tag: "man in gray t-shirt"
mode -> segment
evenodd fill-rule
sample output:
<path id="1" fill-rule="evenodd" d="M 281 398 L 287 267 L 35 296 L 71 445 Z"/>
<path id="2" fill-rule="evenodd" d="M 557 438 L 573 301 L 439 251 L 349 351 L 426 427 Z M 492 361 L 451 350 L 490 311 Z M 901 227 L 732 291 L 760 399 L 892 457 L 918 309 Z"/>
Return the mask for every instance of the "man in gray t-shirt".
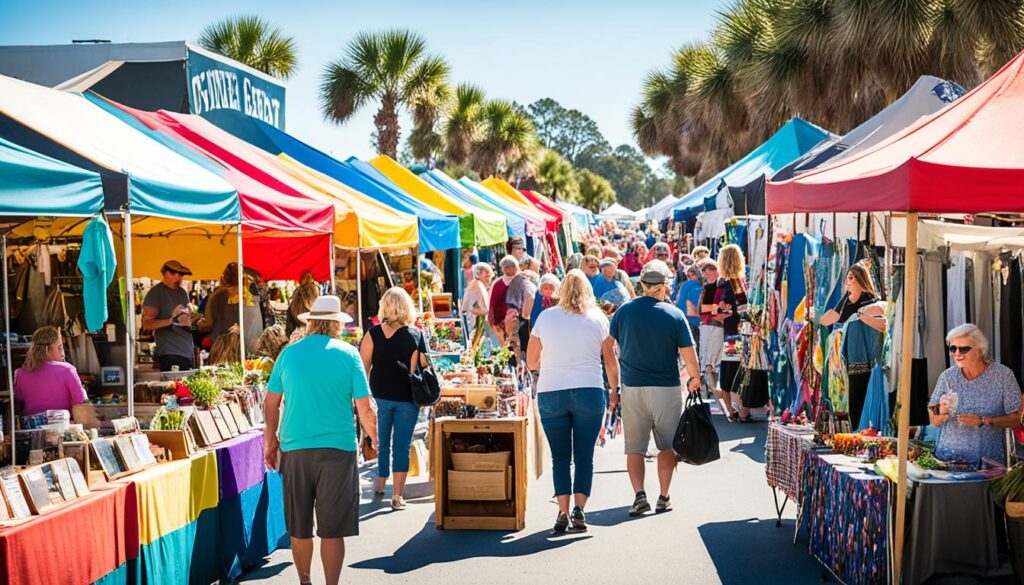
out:
<path id="1" fill-rule="evenodd" d="M 175 260 L 170 260 L 161 267 L 162 281 L 154 286 L 147 294 L 143 302 L 142 328 L 153 331 L 156 344 L 156 352 L 161 371 L 171 371 L 175 365 L 181 370 L 193 369 L 194 347 L 191 329 L 191 312 L 188 294 L 181 287 L 183 276 L 192 274 L 190 270 Z"/>

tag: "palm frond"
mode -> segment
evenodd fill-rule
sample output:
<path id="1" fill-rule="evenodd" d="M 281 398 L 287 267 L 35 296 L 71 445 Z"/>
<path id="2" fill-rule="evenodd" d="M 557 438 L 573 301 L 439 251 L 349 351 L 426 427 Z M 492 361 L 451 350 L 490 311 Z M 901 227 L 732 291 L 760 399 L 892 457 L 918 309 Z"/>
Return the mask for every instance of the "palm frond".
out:
<path id="1" fill-rule="evenodd" d="M 298 64 L 297 46 L 294 38 L 286 35 L 280 30 L 258 16 L 252 15 L 241 15 L 224 19 L 208 26 L 201 31 L 198 42 L 202 47 L 235 60 L 265 73 L 286 79 L 296 72 Z"/>
<path id="2" fill-rule="evenodd" d="M 360 71 L 350 68 L 343 62 L 334 61 L 328 64 L 321 78 L 319 94 L 322 113 L 325 119 L 337 123 L 344 123 L 360 108 L 376 96 L 376 88 L 366 82 Z"/>

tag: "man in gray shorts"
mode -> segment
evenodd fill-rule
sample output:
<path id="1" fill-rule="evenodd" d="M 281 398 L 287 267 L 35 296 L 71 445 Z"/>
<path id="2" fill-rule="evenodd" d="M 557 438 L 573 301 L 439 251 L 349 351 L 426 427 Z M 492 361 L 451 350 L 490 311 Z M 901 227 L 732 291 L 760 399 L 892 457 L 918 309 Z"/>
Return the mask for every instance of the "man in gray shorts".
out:
<path id="1" fill-rule="evenodd" d="M 636 497 L 628 514 L 637 516 L 651 510 L 644 487 L 645 472 L 644 457 L 653 431 L 658 454 L 657 461 L 660 492 L 656 507 L 657 512 L 670 510 L 669 488 L 677 460 L 672 445 L 675 431 L 682 413 L 681 377 L 679 363 L 681 357 L 689 377 L 687 388 L 692 393 L 699 389 L 700 381 L 696 351 L 685 314 L 667 300 L 671 271 L 663 261 L 653 260 L 643 267 L 640 279 L 643 294 L 619 307 L 610 323 L 610 336 L 605 343 L 618 343 L 622 388 L 612 390 L 608 407 L 613 408 L 621 399 L 627 470 Z"/>
<path id="2" fill-rule="evenodd" d="M 376 417 L 370 403 L 368 383 L 358 350 L 340 339 L 342 325 L 352 319 L 340 310 L 340 300 L 335 296 L 322 296 L 315 300 L 309 312 L 298 316 L 299 320 L 307 323 L 306 336 L 285 348 L 277 359 L 269 382 L 265 405 L 265 462 L 271 468 L 281 470 L 283 483 L 285 520 L 290 537 L 293 559 L 301 583 L 309 583 L 313 549 L 314 512 L 317 532 L 321 540 L 321 555 L 327 585 L 336 585 L 339 581 L 345 554 L 344 537 L 358 535 L 359 501 L 360 494 L 356 452 L 357 444 L 353 405 L 357 411 L 362 425 L 377 448 Z M 288 404 L 282 413 L 282 400 Z"/>

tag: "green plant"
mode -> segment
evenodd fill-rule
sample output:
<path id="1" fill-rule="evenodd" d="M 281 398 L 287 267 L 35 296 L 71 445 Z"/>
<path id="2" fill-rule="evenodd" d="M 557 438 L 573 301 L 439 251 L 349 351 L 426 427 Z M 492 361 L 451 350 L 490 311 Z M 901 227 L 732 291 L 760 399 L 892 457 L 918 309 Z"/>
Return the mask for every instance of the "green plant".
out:
<path id="1" fill-rule="evenodd" d="M 157 412 L 151 421 L 150 426 L 151 430 L 179 430 L 183 429 L 184 419 L 184 413 L 181 409 L 167 410 L 166 407 L 161 407 Z"/>
<path id="2" fill-rule="evenodd" d="M 186 379 L 186 383 L 192 394 L 195 403 L 199 405 L 208 407 L 214 406 L 220 402 L 221 392 L 221 388 L 213 374 L 213 370 L 205 369 L 191 375 Z"/>
<path id="3" fill-rule="evenodd" d="M 1024 465 L 1017 465 L 1009 470 L 1003 477 L 993 481 L 991 486 L 994 494 L 1007 501 L 1015 502 L 1024 501 Z"/>

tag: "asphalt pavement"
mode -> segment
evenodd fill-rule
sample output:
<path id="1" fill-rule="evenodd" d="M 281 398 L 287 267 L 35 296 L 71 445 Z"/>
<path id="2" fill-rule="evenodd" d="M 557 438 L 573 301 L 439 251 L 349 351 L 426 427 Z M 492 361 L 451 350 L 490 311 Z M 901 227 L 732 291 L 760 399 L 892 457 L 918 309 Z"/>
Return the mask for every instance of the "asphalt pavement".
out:
<path id="1" fill-rule="evenodd" d="M 373 470 L 366 470 L 361 510 L 360 536 L 346 540 L 347 553 L 342 583 L 413 584 L 553 585 L 562 583 L 782 585 L 821 583 L 821 568 L 807 553 L 806 539 L 793 545 L 795 505 L 788 504 L 781 527 L 776 527 L 772 490 L 765 484 L 764 453 L 767 423 L 727 423 L 721 415 L 714 416 L 721 442 L 722 459 L 700 467 L 679 464 L 671 492 L 674 510 L 632 519 L 626 514 L 633 498 L 626 471 L 621 436 L 596 451 L 593 495 L 586 509 L 590 530 L 583 534 L 557 535 L 551 530 L 557 512 L 549 472 L 529 485 L 526 529 L 516 533 L 483 531 L 442 531 L 435 528 L 432 485 L 415 478 L 407 489 L 408 509 L 392 512 L 387 499 L 374 502 L 369 481 Z M 262 566 L 246 573 L 240 582 L 290 585 L 298 582 L 289 550 L 278 550 Z M 658 491 L 655 462 L 647 463 L 647 490 L 653 503 Z M 314 557 L 313 583 L 324 583 L 318 550 Z"/>

